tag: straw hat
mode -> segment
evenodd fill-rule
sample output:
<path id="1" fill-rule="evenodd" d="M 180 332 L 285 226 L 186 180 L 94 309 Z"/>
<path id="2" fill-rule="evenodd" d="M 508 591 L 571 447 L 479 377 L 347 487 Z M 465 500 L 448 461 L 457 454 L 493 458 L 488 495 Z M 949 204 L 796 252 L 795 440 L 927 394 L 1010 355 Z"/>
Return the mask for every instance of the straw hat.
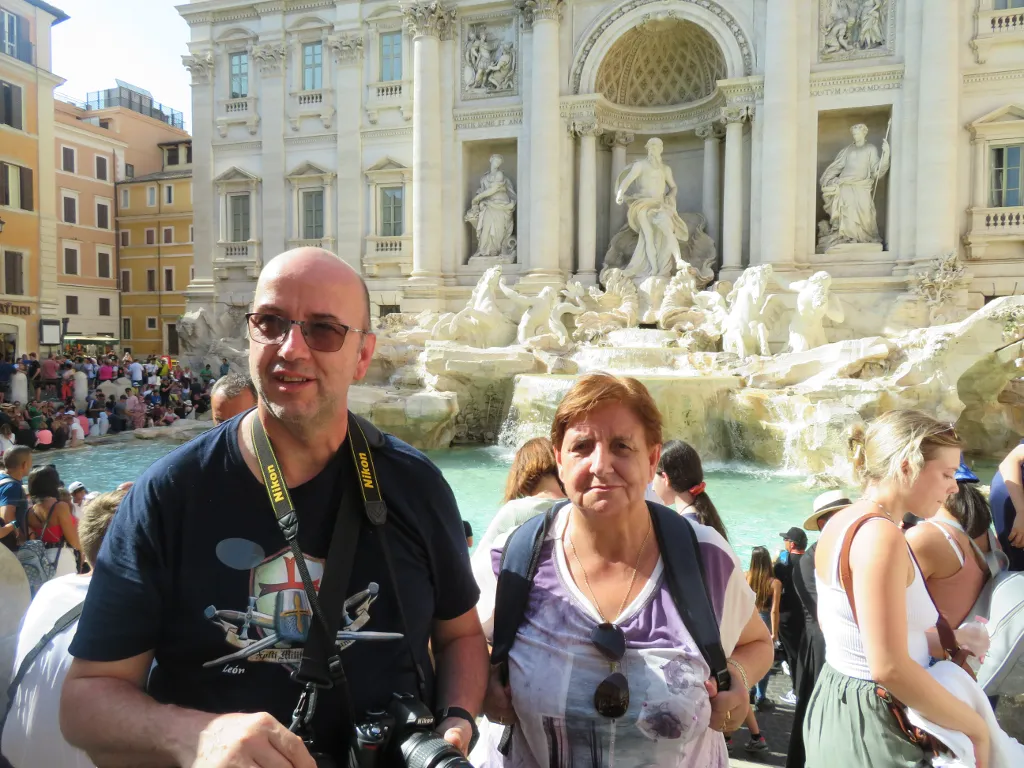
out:
<path id="1" fill-rule="evenodd" d="M 853 503 L 842 491 L 832 490 L 821 494 L 813 501 L 813 514 L 803 522 L 803 529 L 811 531 L 818 531 L 818 521 L 823 515 L 839 512 Z"/>

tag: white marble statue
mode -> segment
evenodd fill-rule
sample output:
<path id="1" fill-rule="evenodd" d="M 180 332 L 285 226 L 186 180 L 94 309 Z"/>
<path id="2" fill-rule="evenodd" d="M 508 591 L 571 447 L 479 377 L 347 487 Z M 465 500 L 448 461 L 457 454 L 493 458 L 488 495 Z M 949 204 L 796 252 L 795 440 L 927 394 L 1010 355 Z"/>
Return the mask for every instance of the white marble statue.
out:
<path id="1" fill-rule="evenodd" d="M 550 317 L 549 328 L 557 346 L 549 349 L 549 351 L 568 351 L 572 344 L 572 336 L 564 322 L 563 318 L 567 315 L 579 316 L 586 311 L 586 293 L 581 282 L 575 281 L 568 283 L 561 293 L 562 299 L 555 305 Z"/>
<path id="2" fill-rule="evenodd" d="M 887 140 L 883 138 L 881 154 L 875 145 L 866 142 L 868 127 L 858 123 L 850 128 L 854 143 L 841 150 L 822 175 L 820 181 L 825 212 L 829 219 L 828 226 L 819 226 L 818 251 L 824 252 L 838 244 L 881 244 L 874 199 L 878 181 L 890 168 L 890 148 Z"/>
<path id="3" fill-rule="evenodd" d="M 471 88 L 485 88 L 494 53 L 499 46 L 498 42 L 489 40 L 486 28 L 481 26 L 476 29 L 475 34 L 471 33 L 466 48 L 465 60 L 468 67 L 467 86 Z"/>
<path id="4" fill-rule="evenodd" d="M 574 339 L 589 342 L 613 330 L 638 326 L 640 307 L 640 297 L 636 286 L 631 277 L 622 270 L 614 268 L 603 272 L 604 290 L 597 286 L 591 286 L 585 300 L 588 310 L 577 317 Z"/>
<path id="5" fill-rule="evenodd" d="M 477 238 L 477 249 L 473 256 L 500 259 L 510 262 L 515 261 L 516 245 L 514 235 L 514 214 L 517 203 L 517 198 L 512 182 L 501 169 L 503 158 L 499 153 L 490 156 L 490 171 L 481 177 L 479 189 L 472 199 L 470 208 L 465 217 L 466 222 L 474 226 Z"/>
<path id="6" fill-rule="evenodd" d="M 683 266 L 680 243 L 688 240 L 689 232 L 686 224 L 676 211 L 677 187 L 670 167 L 662 161 L 663 142 L 657 138 L 651 138 L 646 145 L 648 156 L 623 170 L 616 182 L 616 204 L 629 203 L 627 218 L 629 227 L 639 236 L 634 255 L 622 271 L 631 278 L 670 277 L 674 270 Z M 636 194 L 626 195 L 635 181 L 638 186 Z"/>
<path id="7" fill-rule="evenodd" d="M 831 0 L 832 6 L 822 25 L 822 53 L 831 56 L 848 52 L 868 51 L 884 46 L 886 39 L 885 26 L 886 0 Z"/>
<path id="8" fill-rule="evenodd" d="M 742 359 L 754 355 L 770 356 L 769 337 L 769 325 L 774 318 L 769 311 L 770 305 L 782 306 L 779 302 L 771 302 L 774 297 L 767 294 L 768 285 L 772 275 L 772 265 L 767 264 L 747 269 L 740 275 L 726 299 L 728 314 L 723 324 L 722 343 L 724 352 L 735 354 Z"/>
<path id="9" fill-rule="evenodd" d="M 513 43 L 505 43 L 501 48 L 501 52 L 493 61 L 487 70 L 486 85 L 489 89 L 498 91 L 513 90 L 516 68 L 516 57 Z"/>
<path id="10" fill-rule="evenodd" d="M 798 293 L 796 311 L 790 322 L 787 352 L 804 352 L 828 344 L 823 325 L 826 318 L 837 323 L 843 322 L 845 318 L 844 310 L 837 297 L 830 295 L 831 277 L 826 271 L 818 271 L 806 280 L 791 283 L 788 289 Z"/>
<path id="11" fill-rule="evenodd" d="M 517 340 L 520 345 L 526 347 L 533 347 L 532 340 L 536 337 L 548 334 L 549 324 L 554 307 L 559 299 L 559 293 L 549 286 L 544 287 L 536 297 L 524 296 L 506 285 L 502 278 L 498 285 L 503 294 L 510 300 L 517 311 L 521 312 L 521 317 L 517 329 Z"/>
<path id="12" fill-rule="evenodd" d="M 858 42 L 861 48 L 866 49 L 878 47 L 885 43 L 885 34 L 883 28 L 884 0 L 864 0 L 860 9 L 858 37 Z"/>
<path id="13" fill-rule="evenodd" d="M 516 326 L 499 308 L 497 295 L 501 277 L 501 265 L 496 265 L 486 271 L 477 283 L 465 308 L 454 314 L 448 313 L 441 316 L 430 335 L 436 340 L 452 341 L 476 348 L 486 348 L 507 346 L 515 340 Z"/>

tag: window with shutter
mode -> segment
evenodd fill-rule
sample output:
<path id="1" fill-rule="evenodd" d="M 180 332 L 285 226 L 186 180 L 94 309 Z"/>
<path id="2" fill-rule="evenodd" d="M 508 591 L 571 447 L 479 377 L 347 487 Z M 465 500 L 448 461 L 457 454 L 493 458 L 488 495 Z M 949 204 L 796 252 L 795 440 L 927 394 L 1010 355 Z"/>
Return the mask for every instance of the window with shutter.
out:
<path id="1" fill-rule="evenodd" d="M 20 170 L 20 185 L 21 207 L 23 210 L 34 211 L 34 198 L 33 175 L 32 169 L 22 167 Z"/>
<path id="2" fill-rule="evenodd" d="M 96 213 L 97 217 L 97 222 L 96 226 L 101 229 L 109 229 L 109 206 L 105 203 L 97 203 L 97 209 Z"/>
<path id="3" fill-rule="evenodd" d="M 155 269 L 147 269 L 147 292 L 157 292 L 157 273 Z"/>
<path id="4" fill-rule="evenodd" d="M 122 340 L 127 340 L 132 338 L 132 331 L 131 318 L 122 318 Z"/>
<path id="5" fill-rule="evenodd" d="M 75 248 L 64 248 L 64 273 L 68 275 L 78 275 L 78 252 Z"/>
<path id="6" fill-rule="evenodd" d="M 322 238 L 324 233 L 323 220 L 323 190 L 314 190 L 303 192 L 303 238 L 309 240 Z"/>
<path id="7" fill-rule="evenodd" d="M 174 283 L 174 268 L 164 268 L 164 290 L 168 292 L 172 292 L 175 290 Z"/>
<path id="8" fill-rule="evenodd" d="M 9 187 L 9 165 L 0 161 L 0 205 L 6 206 L 10 206 Z"/>
<path id="9" fill-rule="evenodd" d="M 4 253 L 4 292 L 9 295 L 24 295 L 23 276 L 23 254 L 20 252 L 8 251 Z"/>
<path id="10" fill-rule="evenodd" d="M 68 295 L 66 298 L 66 314 L 71 315 L 77 315 L 79 311 L 78 298 L 77 296 L 72 296 Z"/>
<path id="11" fill-rule="evenodd" d="M 155 244 L 155 229 L 147 229 L 145 233 L 146 243 L 147 245 L 151 245 Z"/>
<path id="12" fill-rule="evenodd" d="M 163 244 L 173 244 L 173 237 L 174 231 L 172 227 L 165 227 L 163 230 Z"/>
<path id="13" fill-rule="evenodd" d="M 0 80 L 0 123 L 19 130 L 23 128 L 22 115 L 22 87 Z"/>
<path id="14" fill-rule="evenodd" d="M 64 222 L 73 224 L 77 223 L 77 200 L 73 197 L 65 196 L 63 199 L 63 204 Z"/>
<path id="15" fill-rule="evenodd" d="M 96 178 L 103 181 L 107 181 L 107 169 L 108 167 L 107 158 L 103 156 L 95 156 L 96 174 Z"/>
<path id="16" fill-rule="evenodd" d="M 124 293 L 131 293 L 131 271 L 126 269 L 121 271 L 120 290 Z"/>
<path id="17" fill-rule="evenodd" d="M 76 154 L 74 148 L 68 147 L 62 147 L 62 170 L 71 173 L 75 173 L 76 169 Z"/>
<path id="18" fill-rule="evenodd" d="M 99 316 L 111 316 L 111 300 L 108 298 L 99 298 Z"/>
<path id="19" fill-rule="evenodd" d="M 104 252 L 97 252 L 97 273 L 99 278 L 111 278 L 111 254 Z"/>
<path id="20" fill-rule="evenodd" d="M 30 40 L 30 32 L 28 19 L 17 15 L 17 48 L 14 55 L 21 61 L 28 64 L 33 64 L 33 46 Z"/>

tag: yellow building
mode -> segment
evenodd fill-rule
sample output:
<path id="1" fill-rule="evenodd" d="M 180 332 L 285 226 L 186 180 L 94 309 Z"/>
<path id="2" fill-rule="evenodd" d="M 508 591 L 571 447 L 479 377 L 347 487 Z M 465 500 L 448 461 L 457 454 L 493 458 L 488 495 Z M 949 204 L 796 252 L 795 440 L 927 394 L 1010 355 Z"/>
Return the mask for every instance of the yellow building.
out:
<path id="1" fill-rule="evenodd" d="M 57 296 L 57 232 L 54 139 L 54 88 L 64 81 L 51 72 L 51 26 L 69 18 L 62 11 L 40 0 L 0 0 L 0 219 L 3 223 L 0 237 L 0 352 L 9 355 L 57 348 L 60 342 L 60 309 Z"/>
<path id="2" fill-rule="evenodd" d="M 177 320 L 185 311 L 185 291 L 192 277 L 193 257 L 192 148 L 190 139 L 159 144 L 164 159 L 162 171 L 126 180 L 117 184 L 118 203 L 117 230 L 121 293 L 121 348 L 137 357 L 158 354 L 179 355 Z"/>

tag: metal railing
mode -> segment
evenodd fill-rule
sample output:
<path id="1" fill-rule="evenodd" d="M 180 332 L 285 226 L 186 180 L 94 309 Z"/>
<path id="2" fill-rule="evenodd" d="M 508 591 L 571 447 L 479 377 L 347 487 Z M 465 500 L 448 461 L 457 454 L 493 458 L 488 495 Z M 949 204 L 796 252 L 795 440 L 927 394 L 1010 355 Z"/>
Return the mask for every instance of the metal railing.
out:
<path id="1" fill-rule="evenodd" d="M 88 93 L 84 109 L 91 110 L 98 110 L 118 107 L 122 107 L 142 115 L 156 119 L 178 129 L 184 129 L 184 122 L 183 113 L 160 103 L 150 97 L 125 87 L 120 87 Z"/>

